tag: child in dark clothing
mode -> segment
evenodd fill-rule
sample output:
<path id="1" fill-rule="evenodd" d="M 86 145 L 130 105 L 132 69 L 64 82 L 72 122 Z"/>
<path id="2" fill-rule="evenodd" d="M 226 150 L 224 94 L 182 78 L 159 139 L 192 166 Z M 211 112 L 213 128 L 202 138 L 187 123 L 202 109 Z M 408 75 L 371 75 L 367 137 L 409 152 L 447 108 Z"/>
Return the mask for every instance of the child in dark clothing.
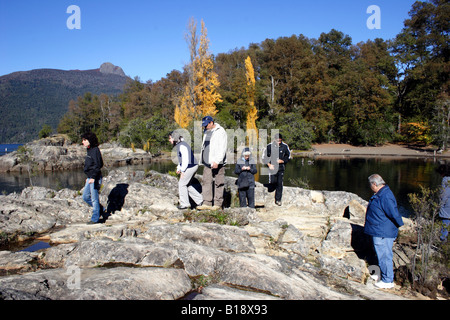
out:
<path id="1" fill-rule="evenodd" d="M 238 185 L 240 206 L 245 207 L 255 208 L 255 180 L 254 176 L 257 172 L 255 161 L 251 157 L 251 153 L 249 148 L 244 148 L 242 153 L 242 157 L 237 161 L 234 172 L 239 175 L 238 179 L 236 183 Z"/>

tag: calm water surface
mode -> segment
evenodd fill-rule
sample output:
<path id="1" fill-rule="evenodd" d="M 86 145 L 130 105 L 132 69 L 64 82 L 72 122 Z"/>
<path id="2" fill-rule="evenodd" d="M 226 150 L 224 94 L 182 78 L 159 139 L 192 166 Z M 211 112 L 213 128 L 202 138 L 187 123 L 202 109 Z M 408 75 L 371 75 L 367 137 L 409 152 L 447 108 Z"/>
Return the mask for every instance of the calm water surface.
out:
<path id="1" fill-rule="evenodd" d="M 383 177 L 394 193 L 399 204 L 399 209 L 404 216 L 408 216 L 410 212 L 407 194 L 420 191 L 420 185 L 431 188 L 439 187 L 442 178 L 434 171 L 439 164 L 433 159 L 410 159 L 364 158 L 319 158 L 315 159 L 307 158 L 293 158 L 287 166 L 284 180 L 286 186 L 296 186 L 299 180 L 308 184 L 310 188 L 315 190 L 344 191 L 355 193 L 365 200 L 369 200 L 372 194 L 368 186 L 367 177 L 374 173 L 378 173 Z M 78 190 L 84 188 L 85 176 L 82 170 L 77 171 L 50 173 L 40 173 L 32 177 L 33 185 L 47 187 L 55 189 L 67 188 Z M 0 191 L 4 194 L 19 192 L 31 184 L 27 174 L 3 173 L 0 176 Z M 169 171 L 174 171 L 176 166 L 170 161 L 164 161 L 144 165 L 123 167 L 117 169 L 129 171 L 150 169 L 165 173 Z M 262 183 L 268 183 L 268 176 L 257 175 L 256 179 Z M 234 165 L 229 165 L 226 174 L 234 177 Z M 202 174 L 202 167 L 198 173 Z"/>
<path id="2" fill-rule="evenodd" d="M 0 144 L 0 156 L 1 156 L 6 154 L 17 150 L 19 146 L 24 145 L 22 144 Z"/>

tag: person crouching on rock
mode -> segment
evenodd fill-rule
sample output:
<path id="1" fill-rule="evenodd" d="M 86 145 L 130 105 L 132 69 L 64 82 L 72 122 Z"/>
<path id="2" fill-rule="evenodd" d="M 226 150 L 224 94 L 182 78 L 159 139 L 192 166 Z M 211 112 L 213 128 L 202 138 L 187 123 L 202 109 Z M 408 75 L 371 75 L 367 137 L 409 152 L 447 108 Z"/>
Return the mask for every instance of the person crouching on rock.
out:
<path id="1" fill-rule="evenodd" d="M 243 151 L 241 159 L 237 160 L 234 173 L 239 175 L 238 179 L 236 182 L 239 192 L 239 197 L 240 207 L 246 207 L 255 208 L 255 180 L 254 176 L 257 172 L 255 161 L 251 157 L 251 153 L 250 149 L 246 147 Z"/>
<path id="2" fill-rule="evenodd" d="M 98 147 L 99 143 L 96 135 L 90 132 L 83 135 L 82 138 L 82 145 L 87 148 L 87 155 L 85 159 L 84 172 L 87 177 L 83 193 L 83 199 L 89 206 L 93 207 L 93 214 L 88 224 L 94 224 L 99 223 L 102 207 L 99 201 L 99 190 L 102 183 L 102 176 L 101 169 L 103 166 L 103 161 L 101 153 Z"/>
<path id="3" fill-rule="evenodd" d="M 178 183 L 179 191 L 179 203 L 178 210 L 184 210 L 190 208 L 189 196 L 194 201 L 197 206 L 201 206 L 203 202 L 202 194 L 193 186 L 194 177 L 198 169 L 198 164 L 191 148 L 184 140 L 180 133 L 175 130 L 169 134 L 169 141 L 176 149 L 177 156 L 178 160 L 177 173 L 181 175 Z"/>

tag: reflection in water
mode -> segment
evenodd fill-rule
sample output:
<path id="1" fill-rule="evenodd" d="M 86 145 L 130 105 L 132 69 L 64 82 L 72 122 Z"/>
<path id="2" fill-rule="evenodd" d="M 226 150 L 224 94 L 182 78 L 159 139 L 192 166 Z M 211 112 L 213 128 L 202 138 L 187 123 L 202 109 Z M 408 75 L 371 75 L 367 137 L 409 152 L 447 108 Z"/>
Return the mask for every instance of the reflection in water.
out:
<path id="1" fill-rule="evenodd" d="M 378 173 L 383 177 L 394 193 L 397 199 L 401 213 L 406 217 L 410 209 L 407 194 L 419 191 L 421 185 L 434 189 L 440 185 L 441 179 L 434 169 L 439 165 L 432 159 L 398 159 L 376 158 L 319 158 L 315 159 L 305 158 L 293 158 L 287 166 L 284 182 L 286 186 L 296 185 L 296 181 L 301 180 L 309 184 L 310 190 L 345 191 L 354 193 L 368 201 L 372 194 L 366 179 L 373 173 Z M 85 176 L 82 170 L 50 173 L 40 173 L 32 177 L 34 185 L 48 187 L 56 190 L 66 188 L 80 190 L 84 187 Z M 17 192 L 30 185 L 28 175 L 13 173 L 8 174 L 2 173 L 0 177 L 0 192 L 6 193 Z M 132 171 L 149 169 L 164 173 L 175 170 L 176 166 L 170 160 L 156 162 L 144 165 L 139 165 L 116 168 L 108 168 Z M 234 165 L 227 165 L 226 175 L 234 176 Z M 268 183 L 268 176 L 259 175 L 258 181 L 262 183 Z M 202 166 L 197 173 L 202 174 Z M 260 164 L 257 169 L 261 172 Z M 107 175 L 107 169 L 103 173 Z"/>

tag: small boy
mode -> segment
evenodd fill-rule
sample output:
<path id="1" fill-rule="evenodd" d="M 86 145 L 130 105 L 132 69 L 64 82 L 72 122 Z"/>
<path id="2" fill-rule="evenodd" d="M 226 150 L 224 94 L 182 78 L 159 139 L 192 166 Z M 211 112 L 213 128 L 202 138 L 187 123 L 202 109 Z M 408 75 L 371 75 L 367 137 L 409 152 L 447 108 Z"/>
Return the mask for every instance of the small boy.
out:
<path id="1" fill-rule="evenodd" d="M 236 183 L 239 191 L 239 195 L 240 207 L 246 207 L 255 208 L 255 180 L 254 176 L 257 172 L 255 161 L 251 158 L 251 154 L 250 150 L 247 146 L 242 153 L 242 157 L 237 160 L 234 173 L 239 175 L 238 179 Z"/>

